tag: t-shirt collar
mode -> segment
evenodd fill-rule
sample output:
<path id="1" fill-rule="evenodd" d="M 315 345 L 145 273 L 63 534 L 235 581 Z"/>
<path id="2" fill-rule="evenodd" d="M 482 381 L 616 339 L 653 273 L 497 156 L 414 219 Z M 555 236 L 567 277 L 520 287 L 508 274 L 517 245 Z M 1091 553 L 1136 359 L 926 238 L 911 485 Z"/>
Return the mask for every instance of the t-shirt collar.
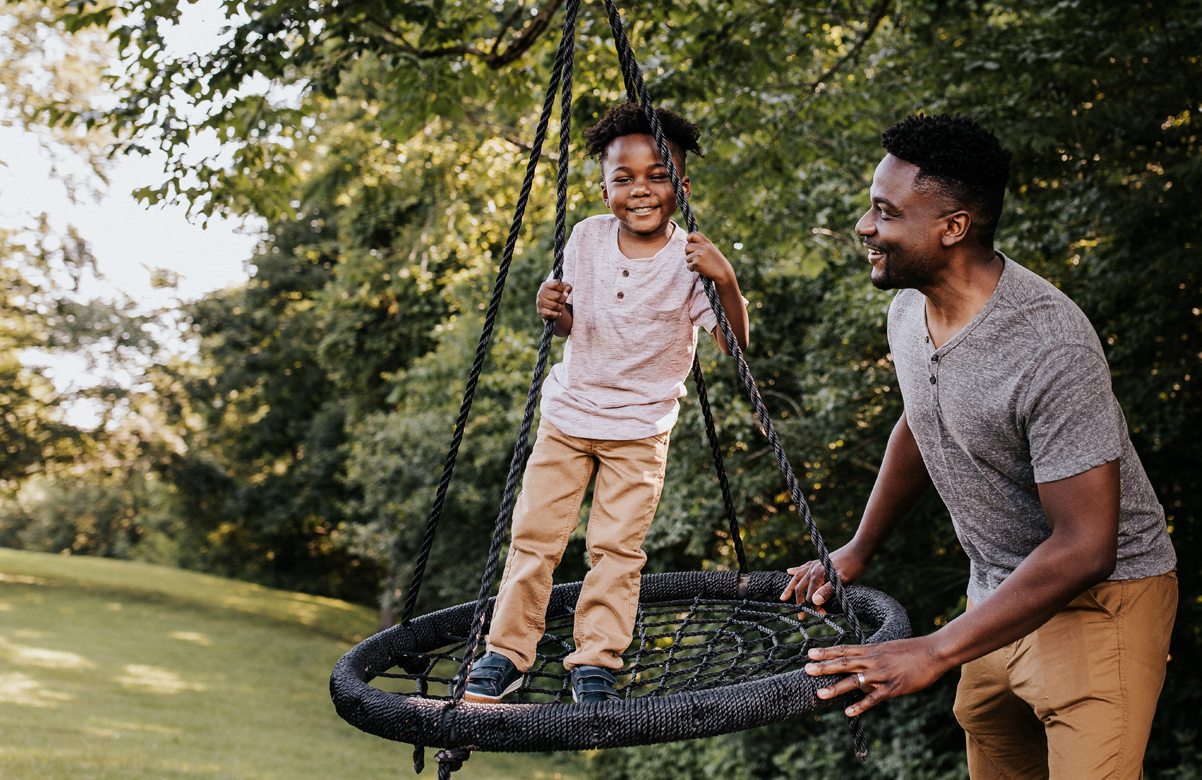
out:
<path id="1" fill-rule="evenodd" d="M 950 339 L 937 349 L 933 350 L 932 354 L 942 356 L 949 352 L 969 335 L 990 313 L 996 306 L 1003 294 L 1003 289 L 1008 283 L 1013 262 L 1000 251 L 995 250 L 995 254 L 1003 261 L 1003 269 L 994 290 L 984 306 L 965 326 Z M 924 328 L 928 330 L 928 344 L 929 342 L 929 329 L 926 323 L 925 304 L 922 309 Z"/>

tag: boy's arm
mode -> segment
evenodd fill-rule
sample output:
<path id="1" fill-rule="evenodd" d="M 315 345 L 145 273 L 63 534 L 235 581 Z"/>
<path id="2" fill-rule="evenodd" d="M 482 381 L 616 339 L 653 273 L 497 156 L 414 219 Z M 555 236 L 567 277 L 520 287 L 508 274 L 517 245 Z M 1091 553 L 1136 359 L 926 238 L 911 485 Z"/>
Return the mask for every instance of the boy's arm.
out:
<path id="1" fill-rule="evenodd" d="M 686 262 L 689 269 L 711 280 L 715 284 L 722 307 L 728 319 L 733 333 L 741 349 L 746 349 L 749 342 L 749 319 L 734 269 L 716 246 L 698 231 L 687 236 L 686 249 Z M 713 332 L 721 350 L 726 355 L 733 353 L 719 327 Z"/>

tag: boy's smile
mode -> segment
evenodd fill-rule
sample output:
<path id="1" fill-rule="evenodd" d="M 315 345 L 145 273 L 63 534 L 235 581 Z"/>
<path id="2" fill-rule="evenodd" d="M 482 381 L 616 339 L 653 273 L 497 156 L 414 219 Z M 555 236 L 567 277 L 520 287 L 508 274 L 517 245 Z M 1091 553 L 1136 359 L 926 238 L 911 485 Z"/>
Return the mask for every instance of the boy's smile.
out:
<path id="1" fill-rule="evenodd" d="M 666 244 L 671 232 L 671 218 L 677 208 L 677 201 L 667 170 L 655 146 L 654 138 L 647 134 L 633 134 L 616 137 L 610 144 L 602 161 L 603 180 L 602 187 L 603 200 L 620 222 L 619 244 L 623 252 L 632 257 L 650 257 Z M 677 169 L 683 176 L 684 164 L 680 156 L 674 153 Z M 682 184 L 687 195 L 690 191 L 688 178 L 682 176 Z"/>

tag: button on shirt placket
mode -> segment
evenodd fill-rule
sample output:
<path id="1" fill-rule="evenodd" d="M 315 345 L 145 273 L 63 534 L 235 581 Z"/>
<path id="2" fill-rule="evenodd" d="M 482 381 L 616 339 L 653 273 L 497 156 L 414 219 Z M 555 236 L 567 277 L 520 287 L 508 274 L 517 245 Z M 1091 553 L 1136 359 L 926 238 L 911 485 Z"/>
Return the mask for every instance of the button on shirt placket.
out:
<path id="1" fill-rule="evenodd" d="M 628 286 L 627 280 L 630 275 L 629 269 L 621 268 L 620 270 L 620 274 L 616 280 L 615 286 L 619 288 L 616 294 L 616 298 L 621 299 L 625 299 L 625 291 L 622 289 Z"/>
<path id="2" fill-rule="evenodd" d="M 929 374 L 929 382 L 931 386 L 932 399 L 937 413 L 942 417 L 939 401 L 939 387 L 938 380 L 939 368 L 941 357 L 938 353 L 938 349 L 930 355 Z M 929 337 L 926 342 L 930 344 Z"/>

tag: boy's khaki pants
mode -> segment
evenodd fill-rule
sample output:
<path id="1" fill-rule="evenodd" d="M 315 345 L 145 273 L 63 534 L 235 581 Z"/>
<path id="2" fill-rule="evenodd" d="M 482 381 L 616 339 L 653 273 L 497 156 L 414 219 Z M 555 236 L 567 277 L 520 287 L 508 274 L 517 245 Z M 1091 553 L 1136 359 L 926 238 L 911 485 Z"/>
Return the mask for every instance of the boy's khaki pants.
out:
<path id="1" fill-rule="evenodd" d="M 494 609 L 487 650 L 505 655 L 522 671 L 530 670 L 536 659 L 536 648 L 545 631 L 545 615 L 552 585 L 552 575 L 578 522 L 581 503 L 589 483 L 595 478 L 592 506 L 585 539 L 593 568 L 586 574 L 576 608 L 574 635 L 576 650 L 563 661 L 567 669 L 587 664 L 617 670 L 624 666 L 620 655 L 630 644 L 637 613 L 641 569 L 647 557 L 640 548 L 653 518 L 662 490 L 670 432 L 639 440 L 601 440 L 567 436 L 544 418 L 540 423 L 535 445 L 525 470 L 522 489 L 514 509 L 511 544 Z"/>
<path id="2" fill-rule="evenodd" d="M 966 733 L 969 772 L 972 780 L 1019 779 L 1084 780 L 1132 780 L 1143 777 L 1142 761 L 1164 676 L 1178 597 L 1176 572 L 1142 579 L 1109 581 L 1093 586 L 1032 634 L 963 666 L 954 711 Z"/>

